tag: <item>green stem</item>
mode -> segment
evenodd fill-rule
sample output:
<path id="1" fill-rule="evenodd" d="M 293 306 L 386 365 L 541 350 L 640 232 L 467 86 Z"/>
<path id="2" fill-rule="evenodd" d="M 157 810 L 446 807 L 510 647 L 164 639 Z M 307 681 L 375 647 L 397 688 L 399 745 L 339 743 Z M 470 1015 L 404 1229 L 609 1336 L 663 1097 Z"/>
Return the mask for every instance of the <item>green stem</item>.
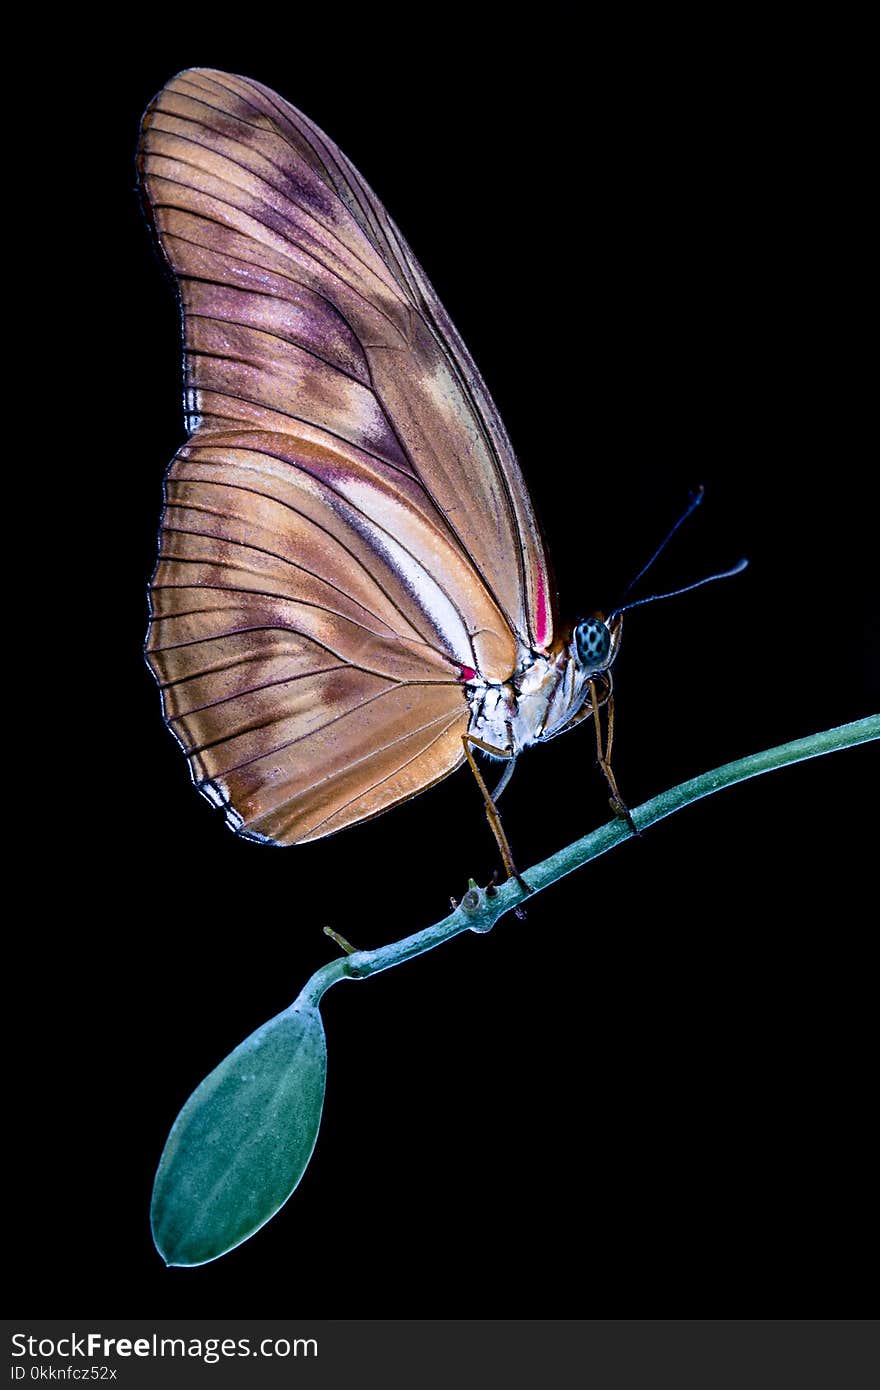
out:
<path id="1" fill-rule="evenodd" d="M 310 979 L 297 1000 L 316 1006 L 325 991 L 341 979 L 362 979 L 389 968 L 437 946 L 466 930 L 486 932 L 505 914 L 528 898 L 513 878 L 492 893 L 471 887 L 458 907 L 443 920 L 408 937 L 371 951 L 355 951 L 320 968 Z M 746 757 L 685 782 L 632 809 L 632 818 L 640 831 L 690 804 L 721 789 L 784 766 L 880 738 L 880 715 L 875 715 Z M 626 821 L 615 819 L 541 862 L 522 875 L 536 894 L 571 872 L 633 836 Z"/>

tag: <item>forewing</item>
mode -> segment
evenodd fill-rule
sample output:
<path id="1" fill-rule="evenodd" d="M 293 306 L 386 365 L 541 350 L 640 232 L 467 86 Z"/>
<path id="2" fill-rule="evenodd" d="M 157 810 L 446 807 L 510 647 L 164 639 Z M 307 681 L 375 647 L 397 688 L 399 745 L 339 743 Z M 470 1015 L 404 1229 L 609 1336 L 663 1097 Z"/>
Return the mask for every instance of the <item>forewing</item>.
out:
<path id="1" fill-rule="evenodd" d="M 144 181 L 164 250 L 179 279 L 186 322 L 188 409 L 193 420 L 249 420 L 267 410 L 280 413 L 273 427 L 287 429 L 290 413 L 339 434 L 419 481 L 445 527 L 475 568 L 519 641 L 540 651 L 552 641 L 552 602 L 545 555 L 531 505 L 509 439 L 475 366 L 415 258 L 384 208 L 340 150 L 307 118 L 264 86 L 243 77 L 194 68 L 174 77 L 146 114 L 142 150 Z M 502 680 L 516 664 L 509 642 L 505 659 L 485 675 Z"/>

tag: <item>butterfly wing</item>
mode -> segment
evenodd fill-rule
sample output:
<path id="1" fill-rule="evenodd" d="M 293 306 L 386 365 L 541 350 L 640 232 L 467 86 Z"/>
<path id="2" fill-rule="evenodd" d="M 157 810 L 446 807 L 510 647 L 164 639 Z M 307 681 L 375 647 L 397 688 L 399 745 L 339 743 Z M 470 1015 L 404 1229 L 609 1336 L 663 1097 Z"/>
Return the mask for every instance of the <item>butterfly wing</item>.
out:
<path id="1" fill-rule="evenodd" d="M 160 244 L 177 281 L 183 312 L 187 425 L 191 436 L 168 470 L 147 657 L 162 689 L 166 718 L 189 756 L 194 780 L 243 833 L 284 843 L 315 838 L 385 809 L 444 776 L 460 762 L 468 712 L 461 681 L 468 668 L 502 681 L 514 670 L 518 645 L 545 646 L 552 634 L 547 567 L 523 482 L 497 414 L 466 352 L 390 219 L 341 153 L 306 118 L 258 83 L 204 69 L 174 77 L 145 115 L 140 154 L 142 184 Z"/>

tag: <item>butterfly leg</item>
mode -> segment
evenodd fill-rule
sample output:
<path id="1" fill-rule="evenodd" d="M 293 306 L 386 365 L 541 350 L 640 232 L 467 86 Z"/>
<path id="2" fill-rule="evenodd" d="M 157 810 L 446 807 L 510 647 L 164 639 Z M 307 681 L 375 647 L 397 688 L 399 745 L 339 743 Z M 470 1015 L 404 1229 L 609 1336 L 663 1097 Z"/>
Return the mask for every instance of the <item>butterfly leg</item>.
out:
<path id="1" fill-rule="evenodd" d="M 639 833 L 629 810 L 621 797 L 611 765 L 611 756 L 614 732 L 614 706 L 613 687 L 611 675 L 607 673 L 604 678 L 607 682 L 607 694 L 601 703 L 597 695 L 595 680 L 589 681 L 592 709 L 596 733 L 598 761 L 611 793 L 610 804 L 611 808 L 618 817 L 625 820 L 635 835 Z M 603 744 L 600 709 L 602 702 L 606 708 L 606 736 Z"/>
<path id="2" fill-rule="evenodd" d="M 508 751 L 487 743 L 472 735 L 466 734 L 461 737 L 467 760 L 482 795 L 487 818 L 500 852 L 505 869 L 509 877 L 514 878 L 523 890 L 528 893 L 533 891 L 522 877 L 515 865 L 509 843 L 503 829 L 495 801 L 490 793 L 473 755 L 472 748 L 478 747 L 499 757 L 515 760 L 514 755 Z M 499 785 L 498 795 L 509 778 L 510 774 L 507 770 Z"/>
<path id="3" fill-rule="evenodd" d="M 501 795 L 508 784 L 511 778 L 517 762 L 517 755 L 509 756 L 507 765 L 501 777 L 491 793 L 491 799 L 496 806 Z"/>

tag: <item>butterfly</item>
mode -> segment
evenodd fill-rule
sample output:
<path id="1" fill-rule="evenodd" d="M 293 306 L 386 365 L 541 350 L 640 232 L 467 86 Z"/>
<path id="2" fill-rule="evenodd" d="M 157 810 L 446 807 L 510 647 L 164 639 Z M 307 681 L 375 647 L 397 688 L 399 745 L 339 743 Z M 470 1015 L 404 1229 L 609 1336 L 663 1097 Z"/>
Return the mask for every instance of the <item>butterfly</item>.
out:
<path id="1" fill-rule="evenodd" d="M 177 287 L 182 312 L 187 440 L 168 468 L 146 656 L 161 689 L 165 720 L 185 751 L 194 783 L 242 837 L 286 846 L 329 835 L 407 800 L 469 762 L 478 779 L 508 872 L 516 872 L 494 805 L 520 753 L 592 716 L 613 799 L 622 810 L 599 723 L 599 707 L 612 708 L 610 671 L 623 630 L 619 613 L 560 627 L 544 544 L 509 436 L 467 350 L 393 220 L 342 152 L 302 113 L 255 80 L 196 68 L 176 75 L 146 110 L 137 160 L 145 208 Z M 473 755 L 474 747 L 507 763 L 500 785 L 490 795 Z"/>

